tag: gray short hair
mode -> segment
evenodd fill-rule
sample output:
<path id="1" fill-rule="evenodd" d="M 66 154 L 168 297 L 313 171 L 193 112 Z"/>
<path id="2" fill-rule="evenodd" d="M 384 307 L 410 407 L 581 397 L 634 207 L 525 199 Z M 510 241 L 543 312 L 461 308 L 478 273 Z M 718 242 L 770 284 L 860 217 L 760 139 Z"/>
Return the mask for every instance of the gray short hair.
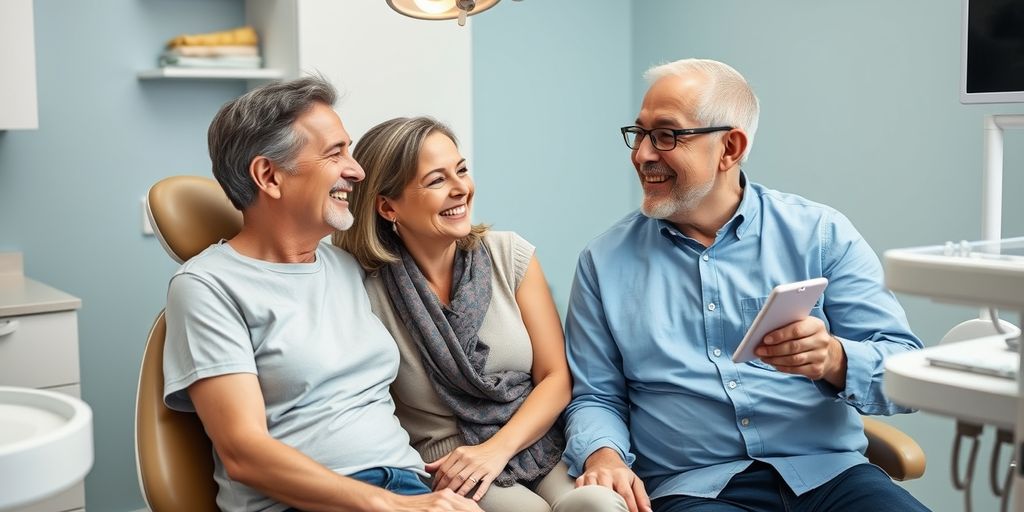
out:
<path id="1" fill-rule="evenodd" d="M 208 146 L 214 175 L 235 207 L 242 211 L 252 204 L 257 194 L 257 188 L 249 174 L 249 167 L 254 158 L 262 156 L 289 171 L 293 170 L 295 157 L 307 141 L 292 127 L 295 120 L 317 103 L 333 106 L 337 95 L 333 86 L 325 78 L 312 76 L 289 81 L 271 83 L 253 90 L 225 104 L 215 116 L 208 130 Z"/>
<path id="2" fill-rule="evenodd" d="M 681 76 L 689 73 L 698 72 L 709 78 L 707 88 L 703 93 L 694 115 L 699 122 L 706 126 L 730 126 L 741 129 L 747 134 L 748 144 L 740 162 L 745 162 L 752 147 L 759 121 L 759 100 L 743 76 L 729 65 L 717 61 L 704 59 L 684 59 L 655 66 L 647 70 L 643 77 L 651 84 L 664 77 L 671 76 Z"/>

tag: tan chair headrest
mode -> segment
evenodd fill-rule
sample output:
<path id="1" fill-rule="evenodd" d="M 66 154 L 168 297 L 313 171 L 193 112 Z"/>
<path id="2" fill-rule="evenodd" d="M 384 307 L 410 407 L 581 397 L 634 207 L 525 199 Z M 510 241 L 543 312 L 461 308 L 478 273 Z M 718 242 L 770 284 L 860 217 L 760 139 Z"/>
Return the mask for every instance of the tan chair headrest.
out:
<path id="1" fill-rule="evenodd" d="M 231 203 L 218 183 L 210 178 L 195 176 L 174 176 L 161 180 L 152 186 L 148 194 L 147 211 L 156 236 L 170 256 L 178 262 L 182 263 L 220 240 L 233 238 L 242 228 L 242 214 Z"/>

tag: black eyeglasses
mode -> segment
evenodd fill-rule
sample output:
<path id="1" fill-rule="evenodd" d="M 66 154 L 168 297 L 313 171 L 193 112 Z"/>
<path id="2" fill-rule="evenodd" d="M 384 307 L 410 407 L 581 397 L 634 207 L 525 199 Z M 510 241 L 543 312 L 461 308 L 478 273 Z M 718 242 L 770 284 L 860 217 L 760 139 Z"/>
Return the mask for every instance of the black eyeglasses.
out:
<path id="1" fill-rule="evenodd" d="M 627 126 L 620 129 L 626 145 L 633 150 L 639 149 L 644 137 L 649 136 L 653 146 L 656 150 L 663 151 L 672 151 L 676 146 L 678 137 L 688 135 L 693 135 L 732 130 L 734 127 L 726 126 L 722 126 L 680 129 L 658 128 L 651 130 L 647 130 L 638 126 Z"/>

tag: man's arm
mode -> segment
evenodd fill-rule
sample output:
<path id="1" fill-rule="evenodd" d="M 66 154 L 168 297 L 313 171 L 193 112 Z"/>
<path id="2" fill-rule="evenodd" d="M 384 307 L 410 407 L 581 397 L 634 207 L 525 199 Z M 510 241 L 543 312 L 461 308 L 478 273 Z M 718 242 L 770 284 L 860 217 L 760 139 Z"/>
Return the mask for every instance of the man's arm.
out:
<path id="1" fill-rule="evenodd" d="M 586 250 L 581 254 L 574 281 L 566 323 L 566 355 L 574 378 L 573 399 L 566 411 L 568 443 L 564 458 L 570 463 L 569 475 L 578 476 L 576 485 L 601 485 L 611 488 L 624 498 L 630 512 L 650 511 L 650 503 L 642 481 L 628 468 L 636 458 L 629 452 L 628 411 L 628 393 L 622 368 L 622 358 L 605 318 L 597 279 L 590 253 Z"/>
<path id="2" fill-rule="evenodd" d="M 845 401 L 865 414 L 892 414 L 912 411 L 890 402 L 881 389 L 885 358 L 891 354 L 922 348 L 922 343 L 910 330 L 904 311 L 892 293 L 885 288 L 881 264 L 874 252 L 849 221 L 837 212 L 831 222 L 823 222 L 822 243 L 822 271 L 830 281 L 824 297 L 823 311 L 829 322 L 829 330 L 818 318 L 809 318 L 769 334 L 757 352 L 769 356 L 762 359 L 782 371 L 805 375 L 815 381 L 823 393 Z"/>
<path id="3" fill-rule="evenodd" d="M 188 388 L 190 398 L 230 478 L 251 487 L 280 502 L 308 511 L 350 510 L 363 511 L 425 511 L 436 505 L 441 510 L 480 511 L 475 503 L 449 490 L 418 496 L 400 496 L 382 489 L 335 473 L 293 448 L 271 437 L 266 426 L 265 408 L 259 383 L 254 374 L 238 373 L 204 379 L 196 382 Z"/>

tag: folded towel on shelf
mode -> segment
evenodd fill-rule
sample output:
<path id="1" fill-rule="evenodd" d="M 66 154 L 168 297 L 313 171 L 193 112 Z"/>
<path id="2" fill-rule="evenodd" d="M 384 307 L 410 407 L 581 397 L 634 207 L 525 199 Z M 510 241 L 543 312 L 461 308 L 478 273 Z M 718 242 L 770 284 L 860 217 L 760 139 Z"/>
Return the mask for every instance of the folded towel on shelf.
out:
<path id="1" fill-rule="evenodd" d="M 189 57 L 165 53 L 160 56 L 159 63 L 160 67 L 178 67 L 201 68 L 228 68 L 251 69 L 260 68 L 262 63 L 261 57 L 257 56 L 231 56 L 209 57 Z"/>
<path id="2" fill-rule="evenodd" d="M 207 57 L 230 56 L 259 56 L 259 51 L 257 46 L 245 45 L 225 45 L 197 46 L 189 45 L 187 46 L 176 46 L 164 52 L 164 54 L 188 57 Z"/>
<path id="3" fill-rule="evenodd" d="M 210 46 L 233 45 L 243 45 L 254 46 L 258 44 L 258 37 L 254 28 L 250 26 L 246 26 L 223 31 L 199 34 L 185 34 L 177 36 L 167 43 L 167 48 L 173 48 L 181 46 Z"/>

